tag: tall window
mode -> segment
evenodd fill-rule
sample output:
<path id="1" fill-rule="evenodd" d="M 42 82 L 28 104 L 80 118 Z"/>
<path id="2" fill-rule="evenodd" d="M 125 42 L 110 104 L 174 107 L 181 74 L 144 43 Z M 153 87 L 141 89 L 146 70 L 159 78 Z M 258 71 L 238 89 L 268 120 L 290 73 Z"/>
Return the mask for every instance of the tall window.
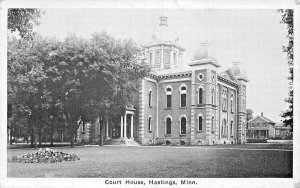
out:
<path id="1" fill-rule="evenodd" d="M 180 104 L 181 106 L 179 107 L 186 107 L 186 96 L 187 90 L 185 86 L 182 86 L 180 91 L 181 99 Z"/>
<path id="2" fill-rule="evenodd" d="M 148 94 L 149 102 L 148 100 L 149 106 L 150 107 L 152 107 L 152 90 L 150 90 Z"/>
<path id="3" fill-rule="evenodd" d="M 161 60 L 161 51 L 160 50 L 156 50 L 155 55 L 154 69 L 155 68 L 160 68 Z"/>
<path id="4" fill-rule="evenodd" d="M 222 110 L 225 111 L 227 110 L 227 90 L 225 89 L 223 89 L 222 94 Z"/>
<path id="5" fill-rule="evenodd" d="M 167 108 L 171 108 L 172 104 L 172 88 L 171 87 L 167 87 L 166 91 L 167 103 Z"/>
<path id="6" fill-rule="evenodd" d="M 233 93 L 231 93 L 230 104 L 231 113 L 233 113 Z"/>
<path id="7" fill-rule="evenodd" d="M 180 134 L 186 134 L 186 118 L 184 117 L 182 117 L 180 123 Z"/>
<path id="8" fill-rule="evenodd" d="M 202 131 L 203 129 L 203 120 L 202 116 L 199 116 L 198 119 L 198 131 Z"/>
<path id="9" fill-rule="evenodd" d="M 222 132 L 222 137 L 226 137 L 227 135 L 227 130 L 226 119 L 223 119 L 222 123 L 222 127 L 221 134 Z"/>
<path id="10" fill-rule="evenodd" d="M 149 56 L 149 62 L 151 66 L 152 64 L 152 53 L 150 51 Z"/>
<path id="11" fill-rule="evenodd" d="M 168 117 L 166 119 L 166 134 L 171 134 L 171 119 L 172 118 Z"/>
<path id="12" fill-rule="evenodd" d="M 176 53 L 173 53 L 174 65 L 177 65 L 177 58 Z"/>
<path id="13" fill-rule="evenodd" d="M 214 89 L 212 89 L 211 94 L 211 104 L 214 105 Z"/>
<path id="14" fill-rule="evenodd" d="M 152 117 L 150 115 L 148 118 L 148 131 L 152 131 L 151 125 Z"/>
<path id="15" fill-rule="evenodd" d="M 231 121 L 230 124 L 230 136 L 233 136 L 233 121 Z"/>
<path id="16" fill-rule="evenodd" d="M 211 124 L 211 131 L 214 131 L 214 117 L 212 117 Z"/>
<path id="17" fill-rule="evenodd" d="M 198 104 L 203 104 L 203 88 L 199 88 L 198 97 Z"/>

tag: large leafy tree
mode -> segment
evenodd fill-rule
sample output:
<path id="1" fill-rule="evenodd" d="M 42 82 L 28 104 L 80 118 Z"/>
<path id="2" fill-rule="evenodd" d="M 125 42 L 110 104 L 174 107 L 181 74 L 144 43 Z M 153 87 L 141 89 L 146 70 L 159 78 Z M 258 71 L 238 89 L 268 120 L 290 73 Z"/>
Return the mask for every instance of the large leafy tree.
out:
<path id="1" fill-rule="evenodd" d="M 8 30 L 12 32 L 14 32 L 18 31 L 20 36 L 23 38 L 32 38 L 35 33 L 34 33 L 33 29 L 35 25 L 39 25 L 40 23 L 39 18 L 40 20 L 41 16 L 44 12 L 39 9 L 35 9 L 15 8 L 10 8 L 12 9 L 8 9 Z"/>
<path id="2" fill-rule="evenodd" d="M 280 21 L 285 24 L 286 24 L 288 33 L 287 31 L 288 44 L 284 46 L 283 47 L 283 51 L 287 53 L 288 62 L 289 70 L 289 75 L 288 79 L 290 80 L 290 84 L 288 97 L 285 101 L 289 104 L 288 108 L 286 111 L 282 112 L 281 117 L 285 119 L 284 120 L 283 122 L 285 126 L 290 125 L 293 129 L 293 64 L 294 66 L 293 59 L 293 51 L 294 47 L 293 43 L 294 39 L 293 24 L 294 17 L 293 16 L 294 14 L 293 9 L 286 9 L 284 10 L 279 10 L 281 13 L 282 20 Z"/>
<path id="3" fill-rule="evenodd" d="M 21 123 L 27 122 L 26 131 L 31 134 L 36 146 L 38 136 L 41 143 L 41 132 L 50 131 L 50 139 L 53 144 L 53 133 L 66 127 L 70 135 L 68 135 L 72 147 L 80 121 L 84 123 L 88 121 L 92 121 L 98 117 L 110 116 L 113 119 L 117 119 L 124 111 L 125 107 L 133 104 L 134 100 L 134 95 L 138 90 L 140 79 L 147 75 L 150 70 L 148 66 L 141 61 L 137 56 L 140 51 L 138 45 L 131 40 L 117 40 L 110 36 L 104 32 L 99 33 L 94 33 L 91 39 L 82 39 L 75 36 L 70 36 L 61 41 L 54 39 L 36 36 L 30 41 L 23 39 L 12 39 L 9 41 L 8 60 L 8 81 L 9 101 L 15 111 L 11 112 L 11 124 L 17 126 L 16 117 L 21 117 L 26 120 Z"/>

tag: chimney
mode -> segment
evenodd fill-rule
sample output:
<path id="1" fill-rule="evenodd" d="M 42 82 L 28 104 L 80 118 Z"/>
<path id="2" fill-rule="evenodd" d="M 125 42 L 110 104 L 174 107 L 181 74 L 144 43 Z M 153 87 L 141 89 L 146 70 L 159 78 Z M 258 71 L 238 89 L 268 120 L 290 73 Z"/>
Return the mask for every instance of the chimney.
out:
<path id="1" fill-rule="evenodd" d="M 261 117 L 263 117 L 263 112 L 261 112 Z"/>

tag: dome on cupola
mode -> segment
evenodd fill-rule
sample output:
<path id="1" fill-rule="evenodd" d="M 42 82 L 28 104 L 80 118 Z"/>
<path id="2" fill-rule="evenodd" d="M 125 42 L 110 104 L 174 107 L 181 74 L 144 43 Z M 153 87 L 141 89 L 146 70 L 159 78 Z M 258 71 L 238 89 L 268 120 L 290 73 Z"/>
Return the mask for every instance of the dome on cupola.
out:
<path id="1" fill-rule="evenodd" d="M 236 78 L 238 80 L 243 80 L 247 82 L 249 82 L 246 71 L 243 68 L 242 70 L 241 63 L 239 61 L 235 61 L 234 60 L 233 65 L 230 69 L 233 74 Z"/>

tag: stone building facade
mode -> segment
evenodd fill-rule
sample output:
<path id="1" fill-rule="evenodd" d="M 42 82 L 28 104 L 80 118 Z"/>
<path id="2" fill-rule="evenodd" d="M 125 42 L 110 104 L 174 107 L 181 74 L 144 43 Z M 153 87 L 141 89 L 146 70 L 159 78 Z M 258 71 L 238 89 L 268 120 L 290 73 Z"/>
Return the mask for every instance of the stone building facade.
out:
<path id="1" fill-rule="evenodd" d="M 248 79 L 245 72 L 241 67 L 241 62 L 234 62 L 232 66 L 223 72 L 219 71 L 221 64 L 210 55 L 209 43 L 202 43 L 196 51 L 190 62 L 182 62 L 182 56 L 185 49 L 179 45 L 178 39 L 170 40 L 165 32 L 168 26 L 167 17 L 161 16 L 159 25 L 160 31 L 158 36 L 153 36 L 152 41 L 144 46 L 144 57 L 146 62 L 150 65 L 152 69 L 148 77 L 144 78 L 141 83 L 137 102 L 134 109 L 126 110 L 124 116 L 120 118 L 120 126 L 110 127 L 108 124 L 104 129 L 118 129 L 122 138 L 130 138 L 138 142 L 143 145 L 160 144 L 171 145 L 205 145 L 246 143 L 246 90 Z M 106 138 L 111 138 L 111 131 L 107 131 Z M 129 113 L 132 118 L 127 122 Z M 189 66 L 182 66 L 186 64 Z"/>

